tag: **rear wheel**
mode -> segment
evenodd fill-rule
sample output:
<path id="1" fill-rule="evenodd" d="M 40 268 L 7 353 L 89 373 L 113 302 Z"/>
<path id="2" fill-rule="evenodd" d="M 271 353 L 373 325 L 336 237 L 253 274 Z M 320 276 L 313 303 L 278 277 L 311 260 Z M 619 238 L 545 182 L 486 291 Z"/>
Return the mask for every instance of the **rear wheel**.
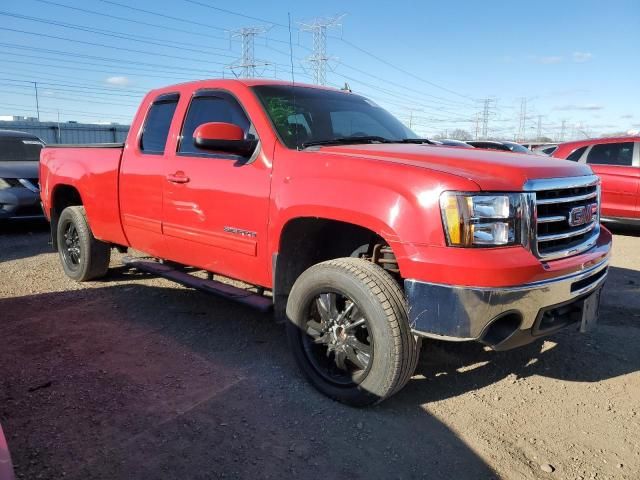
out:
<path id="1" fill-rule="evenodd" d="M 104 276 L 107 272 L 110 259 L 110 246 L 94 237 L 88 224 L 84 207 L 80 206 L 72 206 L 64 209 L 59 218 L 57 228 L 57 244 L 62 266 L 67 276 L 79 282 L 91 280 Z"/>
<path id="2" fill-rule="evenodd" d="M 356 406 L 364 406 L 382 401 L 402 388 L 410 378 L 417 362 L 419 347 L 409 328 L 404 296 L 396 281 L 380 267 L 365 260 L 354 258 L 344 258 L 316 264 L 304 272 L 295 283 L 289 296 L 287 307 L 287 326 L 289 340 L 298 365 L 314 386 L 325 394 L 339 401 Z"/>

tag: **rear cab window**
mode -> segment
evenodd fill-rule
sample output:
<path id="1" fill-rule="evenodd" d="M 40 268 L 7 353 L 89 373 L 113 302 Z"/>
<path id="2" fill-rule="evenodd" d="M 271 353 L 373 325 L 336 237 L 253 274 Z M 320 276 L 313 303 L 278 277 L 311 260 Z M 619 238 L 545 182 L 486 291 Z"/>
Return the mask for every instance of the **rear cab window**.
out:
<path id="1" fill-rule="evenodd" d="M 164 153 L 170 127 L 177 105 L 179 98 L 177 93 L 163 94 L 156 98 L 148 111 L 139 145 L 141 153 L 160 155 Z"/>
<path id="2" fill-rule="evenodd" d="M 615 143 L 597 144 L 592 147 L 587 157 L 587 163 L 592 164 L 608 165 L 629 166 L 633 165 L 633 152 L 634 142 L 622 142 L 620 143 Z"/>

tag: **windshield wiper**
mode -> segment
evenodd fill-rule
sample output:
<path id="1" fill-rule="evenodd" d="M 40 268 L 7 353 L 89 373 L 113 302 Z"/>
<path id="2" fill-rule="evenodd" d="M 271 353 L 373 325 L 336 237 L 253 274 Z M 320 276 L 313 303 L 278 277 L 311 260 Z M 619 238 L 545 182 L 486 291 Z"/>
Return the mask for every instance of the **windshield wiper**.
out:
<path id="1" fill-rule="evenodd" d="M 303 149 L 313 146 L 334 145 L 340 145 L 368 143 L 396 143 L 396 140 L 392 140 L 379 136 L 356 136 L 354 137 L 340 137 L 331 139 L 314 141 L 303 142 L 300 146 Z"/>

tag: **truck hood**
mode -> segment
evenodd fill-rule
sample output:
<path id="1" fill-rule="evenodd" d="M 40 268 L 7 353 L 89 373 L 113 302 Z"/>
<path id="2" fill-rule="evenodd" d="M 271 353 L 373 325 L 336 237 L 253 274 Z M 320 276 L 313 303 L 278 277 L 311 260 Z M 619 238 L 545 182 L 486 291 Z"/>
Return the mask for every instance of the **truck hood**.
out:
<path id="1" fill-rule="evenodd" d="M 483 190 L 506 191 L 520 191 L 528 180 L 536 179 L 581 176 L 593 174 L 591 168 L 584 164 L 535 155 L 487 150 L 437 146 L 425 144 L 416 145 L 410 144 L 368 144 L 364 145 L 354 145 L 321 147 L 317 152 L 321 154 L 329 154 L 362 158 L 374 161 L 390 162 L 448 173 L 473 181 Z"/>
<path id="2" fill-rule="evenodd" d="M 21 179 L 19 178 L 33 179 L 38 178 L 39 162 L 25 161 L 4 161 L 0 163 L 0 178 Z"/>

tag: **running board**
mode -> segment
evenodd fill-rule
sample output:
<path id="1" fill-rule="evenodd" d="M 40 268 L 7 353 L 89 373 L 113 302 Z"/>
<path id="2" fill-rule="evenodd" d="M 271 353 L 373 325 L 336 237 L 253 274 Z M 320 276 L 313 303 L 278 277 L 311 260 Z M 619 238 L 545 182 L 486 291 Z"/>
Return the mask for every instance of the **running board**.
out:
<path id="1" fill-rule="evenodd" d="M 204 292 L 212 294 L 247 305 L 261 311 L 266 312 L 272 308 L 273 304 L 272 299 L 255 293 L 217 281 L 199 278 L 174 268 L 168 265 L 152 261 L 130 257 L 124 257 L 122 263 L 127 266 L 156 275 L 175 282 Z"/>

